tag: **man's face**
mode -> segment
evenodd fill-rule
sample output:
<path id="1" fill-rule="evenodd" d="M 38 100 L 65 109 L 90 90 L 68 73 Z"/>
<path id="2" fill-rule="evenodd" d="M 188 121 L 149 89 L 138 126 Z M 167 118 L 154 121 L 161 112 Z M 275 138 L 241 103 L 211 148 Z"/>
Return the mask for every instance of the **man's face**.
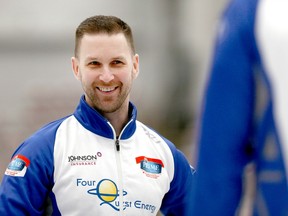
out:
<path id="1" fill-rule="evenodd" d="M 120 109 L 128 109 L 129 96 L 133 81 L 138 76 L 139 59 L 138 55 L 133 55 L 125 37 L 123 34 L 115 34 L 111 35 L 103 34 L 85 34 L 80 43 L 78 57 L 72 57 L 72 65 L 75 76 L 79 79 L 82 84 L 83 89 L 85 93 L 85 97 L 88 104 L 102 113 L 111 113 L 119 110 Z"/>

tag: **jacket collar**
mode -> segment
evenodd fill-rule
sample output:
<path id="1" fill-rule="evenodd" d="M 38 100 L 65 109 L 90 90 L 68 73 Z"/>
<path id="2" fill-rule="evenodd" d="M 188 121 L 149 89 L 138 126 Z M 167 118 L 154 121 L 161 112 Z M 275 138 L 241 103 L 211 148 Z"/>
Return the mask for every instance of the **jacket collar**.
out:
<path id="1" fill-rule="evenodd" d="M 88 130 L 96 134 L 107 138 L 114 139 L 114 133 L 112 127 L 106 118 L 105 118 L 97 111 L 88 105 L 85 99 L 84 94 L 81 98 L 79 103 L 74 113 L 74 115 L 76 118 L 81 124 L 84 127 Z M 121 137 L 118 138 L 123 139 L 127 139 L 131 137 L 134 133 L 136 129 L 136 124 L 137 110 L 135 106 L 135 105 L 130 102 L 129 103 L 129 123 L 124 127 L 124 131 L 121 132 Z"/>

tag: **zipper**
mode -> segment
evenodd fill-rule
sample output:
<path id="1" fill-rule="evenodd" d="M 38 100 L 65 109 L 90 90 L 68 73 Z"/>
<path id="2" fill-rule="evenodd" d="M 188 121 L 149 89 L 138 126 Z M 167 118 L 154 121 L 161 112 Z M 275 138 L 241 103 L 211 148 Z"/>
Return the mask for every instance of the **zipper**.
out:
<path id="1" fill-rule="evenodd" d="M 111 123 L 109 122 L 107 122 L 111 128 L 113 132 L 113 135 L 115 142 L 116 153 L 115 151 L 116 160 L 117 172 L 119 180 L 118 190 L 119 198 L 119 215 L 124 216 L 123 207 L 124 198 L 123 197 L 124 190 L 123 185 L 122 165 L 121 161 L 120 146 L 120 140 L 121 136 L 125 130 L 125 129 L 133 120 L 132 118 L 125 126 L 122 130 L 118 138 L 116 135 L 116 133 Z"/>
<path id="2" fill-rule="evenodd" d="M 120 151 L 120 147 L 119 140 L 117 137 L 115 142 L 116 148 L 117 149 L 115 150 Z"/>
<path id="3" fill-rule="evenodd" d="M 115 142 L 116 148 L 116 160 L 117 172 L 119 180 L 118 190 L 119 198 L 119 212 L 121 216 L 124 215 L 123 210 L 123 200 L 124 202 L 123 194 L 124 190 L 123 185 L 122 165 L 121 161 L 120 148 L 119 138 L 116 138 Z"/>

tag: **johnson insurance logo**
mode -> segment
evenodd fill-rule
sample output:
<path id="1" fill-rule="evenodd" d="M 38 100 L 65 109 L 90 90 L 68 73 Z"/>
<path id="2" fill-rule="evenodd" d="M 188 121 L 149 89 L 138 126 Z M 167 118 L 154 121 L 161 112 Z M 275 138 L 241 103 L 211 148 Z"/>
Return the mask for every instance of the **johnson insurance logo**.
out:
<path id="1" fill-rule="evenodd" d="M 83 166 L 96 165 L 97 163 L 98 158 L 102 157 L 102 153 L 100 152 L 95 153 L 97 154 L 80 155 L 72 155 L 68 156 L 68 164 L 69 162 L 71 166 Z"/>

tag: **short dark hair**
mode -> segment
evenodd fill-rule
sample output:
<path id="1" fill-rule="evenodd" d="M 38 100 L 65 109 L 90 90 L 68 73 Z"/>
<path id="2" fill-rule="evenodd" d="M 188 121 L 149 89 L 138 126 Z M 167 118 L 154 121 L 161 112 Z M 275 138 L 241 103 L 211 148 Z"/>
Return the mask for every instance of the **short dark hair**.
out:
<path id="1" fill-rule="evenodd" d="M 130 47 L 133 54 L 135 54 L 135 50 L 132 32 L 130 26 L 119 18 L 114 16 L 110 16 L 98 15 L 97 16 L 93 16 L 86 19 L 77 27 L 75 37 L 75 45 L 74 54 L 76 58 L 78 56 L 79 46 L 81 40 L 85 34 L 94 34 L 105 33 L 110 35 L 114 34 L 123 33 Z"/>

